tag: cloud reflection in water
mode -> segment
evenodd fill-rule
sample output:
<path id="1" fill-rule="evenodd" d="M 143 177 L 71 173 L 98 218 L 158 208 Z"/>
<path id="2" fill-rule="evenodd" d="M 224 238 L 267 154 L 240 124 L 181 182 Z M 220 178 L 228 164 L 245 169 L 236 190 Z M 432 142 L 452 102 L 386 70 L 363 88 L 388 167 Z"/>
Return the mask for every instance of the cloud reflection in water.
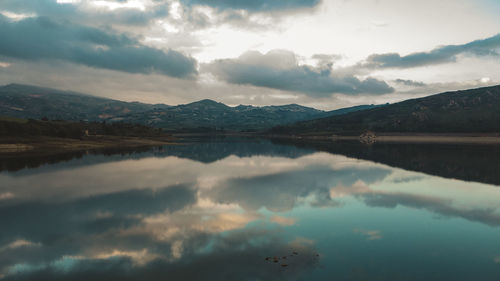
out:
<path id="1" fill-rule="evenodd" d="M 406 213 L 395 207 L 401 206 L 418 211 L 425 220 L 434 220 L 428 213 L 444 217 L 466 219 L 460 223 L 474 222 L 495 227 L 500 224 L 498 197 L 500 190 L 493 186 L 453 181 L 395 169 L 386 166 L 325 153 L 306 154 L 293 158 L 256 155 L 243 157 L 229 156 L 211 163 L 203 163 L 173 156 L 126 159 L 51 171 L 48 165 L 44 172 L 13 176 L 7 173 L 0 174 L 0 179 L 6 184 L 0 189 L 2 194 L 13 194 L 0 200 L 0 225 L 5 226 L 0 229 L 0 273 L 4 280 L 164 280 L 166 276 L 175 280 L 304 280 L 305 276 L 326 280 L 332 270 L 343 271 L 333 264 L 325 268 L 321 263 L 337 259 L 340 265 L 350 259 L 341 257 L 343 247 L 355 243 L 370 242 L 372 248 L 387 242 L 394 233 L 388 226 L 371 227 L 377 223 L 368 219 L 381 210 L 396 220 Z M 283 267 L 266 263 L 265 257 L 283 256 L 298 251 L 297 259 Z M 334 251 L 324 246 L 325 240 L 341 243 Z M 500 250 L 492 248 L 488 258 L 490 263 Z M 321 228 L 309 229 L 310 223 L 320 223 Z M 339 280 L 348 278 L 339 274 Z"/>

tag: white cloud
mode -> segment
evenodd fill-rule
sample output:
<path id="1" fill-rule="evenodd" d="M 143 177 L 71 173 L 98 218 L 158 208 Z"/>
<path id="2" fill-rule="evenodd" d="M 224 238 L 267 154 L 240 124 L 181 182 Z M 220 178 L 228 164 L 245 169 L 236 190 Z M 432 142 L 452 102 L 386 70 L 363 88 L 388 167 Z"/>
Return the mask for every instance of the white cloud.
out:
<path id="1" fill-rule="evenodd" d="M 26 18 L 32 17 L 36 17 L 36 14 L 32 13 L 17 13 L 6 11 L 0 11 L 0 14 L 10 19 L 10 20 L 17 21 L 22 20 Z"/>
<path id="2" fill-rule="evenodd" d="M 110 10 L 114 10 L 122 8 L 131 8 L 138 9 L 142 11 L 144 11 L 146 8 L 144 1 L 131 0 L 122 2 L 110 1 L 96 0 L 98 1 L 91 1 L 90 3 L 96 6 L 106 8 Z M 72 1 L 68 3 L 76 3 Z"/>

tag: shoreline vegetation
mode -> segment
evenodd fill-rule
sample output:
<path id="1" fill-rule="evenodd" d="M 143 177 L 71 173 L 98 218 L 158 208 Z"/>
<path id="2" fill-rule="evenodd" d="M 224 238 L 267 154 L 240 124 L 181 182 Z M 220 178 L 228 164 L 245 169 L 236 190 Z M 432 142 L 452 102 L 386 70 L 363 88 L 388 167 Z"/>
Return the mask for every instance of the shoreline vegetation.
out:
<path id="1" fill-rule="evenodd" d="M 105 122 L 74 122 L 55 120 L 57 121 L 9 118 L 0 118 L 0 157 L 14 157 L 24 154 L 28 154 L 46 155 L 73 151 L 90 150 L 110 148 L 127 148 L 153 146 L 172 144 L 176 139 L 170 135 L 165 133 L 161 130 L 140 125 L 121 123 L 106 124 Z"/>

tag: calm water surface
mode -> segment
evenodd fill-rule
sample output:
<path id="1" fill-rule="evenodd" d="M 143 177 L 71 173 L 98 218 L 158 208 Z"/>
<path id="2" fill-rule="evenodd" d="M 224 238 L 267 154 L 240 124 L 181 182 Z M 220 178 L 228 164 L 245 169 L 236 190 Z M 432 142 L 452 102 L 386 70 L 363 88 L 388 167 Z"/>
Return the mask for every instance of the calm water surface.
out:
<path id="1" fill-rule="evenodd" d="M 0 160 L 0 280 L 500 280 L 500 199 L 498 147 L 389 145 L 368 146 L 348 144 L 280 144 L 262 140 L 218 140 L 128 152 L 113 151 L 42 158 Z"/>

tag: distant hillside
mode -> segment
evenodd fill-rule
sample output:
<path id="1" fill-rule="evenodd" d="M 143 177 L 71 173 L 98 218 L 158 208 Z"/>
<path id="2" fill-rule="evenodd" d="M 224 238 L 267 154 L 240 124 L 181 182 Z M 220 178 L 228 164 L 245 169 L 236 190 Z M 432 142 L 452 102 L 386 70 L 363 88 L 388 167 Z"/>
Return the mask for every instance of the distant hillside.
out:
<path id="1" fill-rule="evenodd" d="M 339 109 L 331 111 L 326 112 L 327 117 L 341 115 L 353 112 L 369 109 L 381 107 L 388 105 L 388 102 L 387 104 L 375 105 L 362 105 L 344 108 Z"/>
<path id="2" fill-rule="evenodd" d="M 156 109 L 145 112 L 137 113 L 132 113 L 112 120 L 116 121 L 135 122 L 155 127 L 165 128 L 169 130 L 181 130 L 190 131 L 194 129 L 203 130 L 212 130 L 253 131 L 267 129 L 277 125 L 289 124 L 294 122 L 342 114 L 351 110 L 358 110 L 372 106 L 363 106 L 350 109 L 344 109 L 327 112 L 294 104 L 279 106 L 266 106 L 260 107 L 240 105 L 235 107 L 230 107 L 224 104 L 209 100 L 203 100 L 193 103 L 175 106 L 164 109 Z"/>
<path id="3" fill-rule="evenodd" d="M 489 87 L 443 93 L 422 98 L 413 99 L 381 107 L 358 111 L 336 116 L 300 122 L 287 126 L 274 127 L 271 131 L 278 134 L 295 134 L 328 135 L 334 134 L 347 135 L 357 135 L 368 130 L 376 132 L 433 133 L 461 133 L 484 132 L 500 132 L 500 85 Z"/>
<path id="4" fill-rule="evenodd" d="M 153 105 L 134 102 L 127 102 L 97 97 L 89 95 L 78 93 L 18 84 L 12 84 L 0 87 L 0 116 L 7 116 L 21 118 L 27 118 L 40 119 L 45 117 L 52 120 L 68 120 L 77 121 L 81 120 L 98 121 L 133 112 L 141 112 L 152 109 L 157 107 L 162 108 L 169 107 L 165 105 Z"/>
<path id="5" fill-rule="evenodd" d="M 40 119 L 45 117 L 50 120 L 91 121 L 101 121 L 135 123 L 164 129 L 170 131 L 212 131 L 216 130 L 247 131 L 253 131 L 267 129 L 279 125 L 284 125 L 300 121 L 342 114 L 349 112 L 376 107 L 372 105 L 359 106 L 326 112 L 294 104 L 279 106 L 269 106 L 259 107 L 242 105 L 233 107 L 207 99 L 188 104 L 173 106 L 158 104 L 154 105 L 135 102 L 126 102 L 98 97 L 77 93 L 17 84 L 11 84 L 0 88 L 0 116 L 11 116 L 9 117 Z"/>
<path id="6" fill-rule="evenodd" d="M 10 118 L 0 118 L 0 137 L 38 137 L 42 136 L 79 139 L 86 135 L 101 135 L 114 136 L 137 137 L 151 137 L 166 136 L 160 129 L 156 129 L 137 124 L 115 123 L 91 122 L 52 121 L 30 120 Z"/>

